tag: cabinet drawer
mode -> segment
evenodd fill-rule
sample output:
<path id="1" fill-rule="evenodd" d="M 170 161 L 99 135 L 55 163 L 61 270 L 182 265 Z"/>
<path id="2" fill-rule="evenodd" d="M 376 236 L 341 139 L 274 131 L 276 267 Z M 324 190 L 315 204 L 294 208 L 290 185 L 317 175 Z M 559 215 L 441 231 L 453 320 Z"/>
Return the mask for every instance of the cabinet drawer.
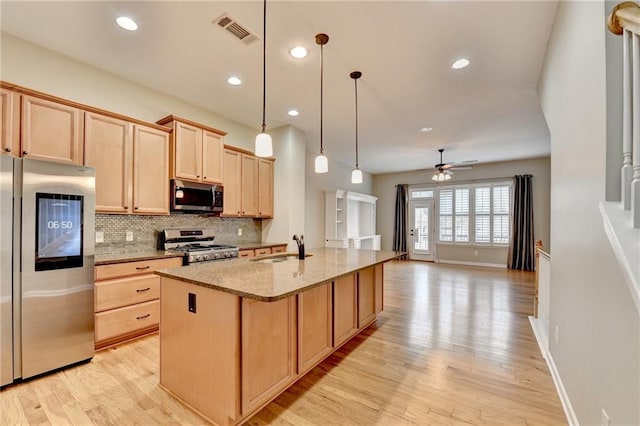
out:
<path id="1" fill-rule="evenodd" d="M 286 250 L 287 246 L 283 245 L 284 246 L 280 246 L 272 247 L 272 253 L 281 253 L 286 252 Z"/>
<path id="2" fill-rule="evenodd" d="M 98 312 L 110 309 L 117 308 L 147 301 L 158 299 L 160 295 L 160 277 L 155 275 L 148 274 L 144 276 L 138 277 L 117 279 L 99 282 L 95 283 L 95 311 Z"/>
<path id="3" fill-rule="evenodd" d="M 96 342 L 104 340 L 120 335 L 157 325 L 159 324 L 160 311 L 159 300 L 152 301 L 125 307 L 95 314 L 95 338 Z"/>
<path id="4" fill-rule="evenodd" d="M 255 255 L 254 250 L 240 250 L 238 254 L 238 257 L 243 258 L 247 258 L 254 257 Z"/>
<path id="5" fill-rule="evenodd" d="M 255 249 L 255 255 L 258 256 L 269 254 L 273 253 L 272 252 L 270 247 L 265 247 L 267 248 L 261 248 Z"/>
<path id="6" fill-rule="evenodd" d="M 101 280 L 119 277 L 146 274 L 159 269 L 170 268 L 182 266 L 182 258 L 165 258 L 163 259 L 157 259 L 142 261 L 118 263 L 105 265 L 100 265 L 95 267 L 95 280 Z"/>

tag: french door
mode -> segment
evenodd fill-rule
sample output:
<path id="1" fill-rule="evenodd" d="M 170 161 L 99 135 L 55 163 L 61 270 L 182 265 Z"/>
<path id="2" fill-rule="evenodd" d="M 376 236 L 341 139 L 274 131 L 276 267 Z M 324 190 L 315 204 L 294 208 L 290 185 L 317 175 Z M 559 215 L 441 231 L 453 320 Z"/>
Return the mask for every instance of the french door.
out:
<path id="1" fill-rule="evenodd" d="M 410 216 L 408 246 L 409 258 L 413 260 L 434 261 L 434 200 L 426 201 L 410 201 Z"/>

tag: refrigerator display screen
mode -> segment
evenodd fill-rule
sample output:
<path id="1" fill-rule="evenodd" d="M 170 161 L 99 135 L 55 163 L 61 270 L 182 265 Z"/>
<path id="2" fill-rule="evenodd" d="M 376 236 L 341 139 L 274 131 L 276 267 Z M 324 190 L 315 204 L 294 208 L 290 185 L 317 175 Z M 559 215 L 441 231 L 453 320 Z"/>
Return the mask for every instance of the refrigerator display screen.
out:
<path id="1" fill-rule="evenodd" d="M 83 196 L 75 195 L 40 193 L 36 193 L 36 239 L 35 270 L 39 271 L 79 267 L 83 266 L 83 225 L 82 221 L 83 215 Z"/>

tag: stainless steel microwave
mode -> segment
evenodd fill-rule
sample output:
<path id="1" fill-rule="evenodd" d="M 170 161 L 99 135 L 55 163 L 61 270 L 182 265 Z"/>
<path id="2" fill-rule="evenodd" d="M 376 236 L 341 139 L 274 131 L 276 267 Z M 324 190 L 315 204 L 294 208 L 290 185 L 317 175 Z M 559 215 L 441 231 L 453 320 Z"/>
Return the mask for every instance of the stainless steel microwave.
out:
<path id="1" fill-rule="evenodd" d="M 190 212 L 220 214 L 223 209 L 223 186 L 191 182 L 175 179 L 171 181 L 171 210 L 178 212 Z"/>

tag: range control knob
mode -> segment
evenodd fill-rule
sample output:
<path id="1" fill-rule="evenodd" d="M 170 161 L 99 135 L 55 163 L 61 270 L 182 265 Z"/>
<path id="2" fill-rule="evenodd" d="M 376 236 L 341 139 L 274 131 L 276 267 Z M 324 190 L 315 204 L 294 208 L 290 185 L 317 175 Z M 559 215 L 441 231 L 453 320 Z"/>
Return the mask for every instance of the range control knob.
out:
<path id="1" fill-rule="evenodd" d="M 219 253 L 215 253 L 214 255 L 215 259 L 217 259 L 221 258 L 221 254 Z"/>
<path id="2" fill-rule="evenodd" d="M 190 255 L 188 258 L 190 263 L 194 262 L 195 260 L 193 255 Z"/>
<path id="3" fill-rule="evenodd" d="M 203 259 L 202 260 L 202 255 L 197 255 L 196 258 L 197 261 L 202 261 Z"/>
<path id="4" fill-rule="evenodd" d="M 225 252 L 224 254 L 226 258 L 227 258 L 231 257 L 231 253 L 229 252 Z"/>
<path id="5" fill-rule="evenodd" d="M 205 260 L 209 260 L 209 256 L 210 258 L 209 254 L 205 254 L 204 256 L 203 254 L 203 259 Z"/>

